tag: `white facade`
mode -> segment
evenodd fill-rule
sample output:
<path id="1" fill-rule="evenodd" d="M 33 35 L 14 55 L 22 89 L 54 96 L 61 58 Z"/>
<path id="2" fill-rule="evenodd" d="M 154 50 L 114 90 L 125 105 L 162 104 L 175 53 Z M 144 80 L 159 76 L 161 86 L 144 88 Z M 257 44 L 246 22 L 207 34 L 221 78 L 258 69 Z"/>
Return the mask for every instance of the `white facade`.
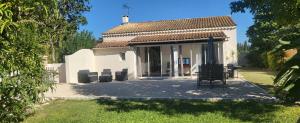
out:
<path id="1" fill-rule="evenodd" d="M 178 77 L 188 73 L 191 77 L 195 76 L 199 65 L 204 61 L 201 59 L 205 57 L 202 49 L 202 45 L 204 45 L 208 42 L 199 42 L 195 43 L 166 44 L 152 45 L 144 45 L 136 46 L 104 48 L 95 48 L 91 50 L 87 49 L 82 49 L 71 55 L 65 57 L 66 65 L 66 79 L 67 83 L 78 83 L 78 72 L 82 70 L 87 70 L 91 72 L 98 72 L 99 76 L 104 69 L 111 69 L 114 79 L 115 72 L 124 69 L 128 69 L 128 78 L 132 80 L 133 79 L 138 79 L 144 75 L 151 76 L 149 72 L 149 64 L 147 64 L 146 57 L 149 59 L 149 53 L 147 56 L 146 52 L 142 52 L 137 50 L 138 49 L 140 50 L 149 47 L 160 47 L 160 62 L 161 68 L 160 72 L 161 76 L 168 74 L 167 71 L 173 71 L 175 75 L 167 75 L 173 77 Z M 237 64 L 237 49 L 236 26 L 231 27 L 217 28 L 193 30 L 169 31 L 164 31 L 163 34 L 180 34 L 185 33 L 206 32 L 223 31 L 227 38 L 223 41 L 215 42 L 215 45 L 219 47 L 215 50 L 218 54 L 218 63 L 226 65 L 229 64 Z M 146 33 L 137 33 L 133 35 L 129 35 L 103 36 L 103 42 L 118 41 L 129 41 L 137 36 L 144 35 L 159 35 L 161 32 L 150 32 L 154 34 Z M 190 58 L 190 67 L 178 66 L 178 59 L 181 54 L 183 58 Z M 168 63 L 175 67 L 173 68 L 168 68 Z M 179 53 L 179 46 L 182 50 L 182 54 Z M 124 52 L 125 56 L 125 60 L 121 57 Z M 172 45 L 173 50 L 170 49 Z"/>

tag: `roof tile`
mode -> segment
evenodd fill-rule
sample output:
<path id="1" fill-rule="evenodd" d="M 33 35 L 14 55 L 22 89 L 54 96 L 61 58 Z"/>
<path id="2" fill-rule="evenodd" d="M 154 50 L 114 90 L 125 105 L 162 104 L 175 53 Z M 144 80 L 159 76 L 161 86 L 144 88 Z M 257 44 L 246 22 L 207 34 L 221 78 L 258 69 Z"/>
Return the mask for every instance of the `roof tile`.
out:
<path id="1" fill-rule="evenodd" d="M 199 33 L 194 33 L 176 34 L 159 35 L 143 36 L 138 36 L 127 43 L 131 44 L 129 45 L 140 44 L 144 44 L 161 43 L 168 43 L 177 42 L 194 41 L 201 41 L 206 40 L 210 37 L 212 37 L 215 39 L 225 39 L 226 37 L 227 36 L 223 33 L 225 32 L 201 32 Z"/>
<path id="2" fill-rule="evenodd" d="M 104 48 L 119 47 L 124 47 L 128 46 L 128 41 L 107 41 L 105 42 L 101 42 L 96 45 L 95 48 Z"/>
<path id="3" fill-rule="evenodd" d="M 236 25 L 232 19 L 228 16 L 215 16 L 217 17 L 198 18 L 186 19 L 170 20 L 154 21 L 150 22 L 130 23 L 123 24 L 113 28 L 103 33 L 104 35 L 115 34 L 129 33 L 144 32 L 157 31 L 176 30 L 193 29 L 208 28 L 221 27 L 225 27 L 236 26 Z"/>

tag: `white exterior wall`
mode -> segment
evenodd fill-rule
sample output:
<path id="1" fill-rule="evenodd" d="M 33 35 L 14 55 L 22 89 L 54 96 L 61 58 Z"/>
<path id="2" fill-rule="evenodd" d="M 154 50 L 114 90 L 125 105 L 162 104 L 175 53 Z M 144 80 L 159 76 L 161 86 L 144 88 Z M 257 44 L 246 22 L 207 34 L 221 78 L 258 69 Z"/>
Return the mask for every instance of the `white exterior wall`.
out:
<path id="1" fill-rule="evenodd" d="M 55 63 L 53 64 L 46 64 L 45 66 L 46 70 L 52 70 L 58 73 L 56 74 L 58 75 L 55 75 L 53 79 L 54 79 L 55 83 L 66 83 L 66 74 L 65 63 Z"/>
<path id="2" fill-rule="evenodd" d="M 237 35 L 236 28 L 233 29 L 227 30 L 225 30 L 223 31 L 228 38 L 227 41 L 224 42 L 223 47 L 223 55 L 224 65 L 231 64 L 237 64 Z"/>
<path id="3" fill-rule="evenodd" d="M 78 83 L 78 72 L 82 70 L 87 70 L 91 72 L 95 72 L 94 59 L 94 55 L 92 50 L 88 49 L 82 49 L 78 51 L 71 55 L 69 55 L 65 56 L 66 74 L 66 82 L 69 83 Z"/>
<path id="4" fill-rule="evenodd" d="M 66 69 L 66 82 L 69 83 L 78 83 L 78 72 L 82 70 L 87 70 L 90 72 L 98 72 L 99 77 L 103 71 L 103 69 L 111 69 L 113 77 L 114 80 L 115 76 L 115 72 L 117 71 L 121 71 L 123 69 L 128 69 L 128 79 L 135 79 L 137 75 L 136 68 L 136 54 L 134 50 L 133 49 L 125 48 L 108 48 L 104 49 L 92 49 L 94 50 L 86 49 L 82 49 L 71 55 L 65 56 L 65 57 L 66 64 L 65 62 Z M 125 53 L 125 59 L 123 62 L 120 55 L 121 51 Z"/>
<path id="5" fill-rule="evenodd" d="M 86 49 L 82 49 L 71 55 L 65 56 L 66 78 L 66 83 L 78 83 L 78 72 L 81 70 L 87 70 L 91 72 L 98 72 L 99 76 L 104 69 L 111 69 L 113 77 L 114 78 L 116 71 L 120 71 L 126 68 L 128 69 L 128 75 L 129 79 L 137 79 L 137 69 L 136 52 L 134 48 L 114 48 L 92 49 L 94 50 Z M 236 27 L 231 27 L 229 28 L 222 28 L 219 30 L 208 30 L 210 29 L 200 31 L 186 32 L 180 32 L 183 33 L 212 32 L 213 31 L 223 31 L 228 38 L 223 43 L 223 64 L 226 65 L 230 63 L 237 64 L 237 48 Z M 179 44 L 183 46 L 183 57 L 189 57 L 192 49 L 192 56 L 191 60 L 192 64 L 192 68 L 191 69 L 193 74 L 198 71 L 197 68 L 198 64 L 201 64 L 201 47 L 200 43 L 195 43 L 191 44 Z M 171 45 L 161 45 L 162 55 L 163 55 L 162 60 L 162 66 L 163 68 L 162 71 L 165 75 L 167 67 L 166 64 L 170 59 L 170 49 L 169 49 Z M 132 39 L 137 36 L 127 36 L 123 37 L 119 36 L 120 37 L 104 37 L 103 41 L 107 42 L 112 41 L 128 41 Z M 141 60 L 143 61 L 145 58 L 143 48 L 141 48 Z M 122 60 L 120 56 L 120 52 L 125 52 L 125 60 Z M 144 73 L 147 69 L 143 67 L 142 72 Z M 178 44 L 174 45 L 174 47 L 178 48 Z M 176 72 L 176 66 L 175 69 Z"/>
<path id="6" fill-rule="evenodd" d="M 97 71 L 100 77 L 101 73 L 102 71 L 103 73 L 103 69 L 111 69 L 113 77 L 113 80 L 115 77 L 115 73 L 116 71 L 120 71 L 123 69 L 128 69 L 128 79 L 135 79 L 137 75 L 136 70 L 136 57 L 135 52 L 133 49 L 125 48 L 107 48 L 103 49 L 94 49 L 95 59 L 95 67 L 96 73 Z M 125 53 L 125 60 L 123 61 L 120 56 L 121 51 L 122 52 Z"/>
<path id="7" fill-rule="evenodd" d="M 223 45 L 223 59 L 224 65 L 231 64 L 237 64 L 237 37 L 236 27 L 226 27 L 222 28 L 209 28 L 201 30 L 189 30 L 183 31 L 185 30 L 177 31 L 163 31 L 160 33 L 157 32 L 151 35 L 157 35 L 166 34 L 180 34 L 188 33 L 207 32 L 217 32 L 221 31 L 225 33 L 225 34 L 228 38 L 226 40 Z M 118 36 L 116 37 L 107 37 L 103 38 L 103 41 L 128 41 L 132 39 L 137 36 Z M 140 34 L 143 35 L 150 35 L 150 34 L 142 33 Z M 202 56 L 198 54 L 197 57 L 198 57 Z M 138 35 L 137 32 L 136 35 Z"/>

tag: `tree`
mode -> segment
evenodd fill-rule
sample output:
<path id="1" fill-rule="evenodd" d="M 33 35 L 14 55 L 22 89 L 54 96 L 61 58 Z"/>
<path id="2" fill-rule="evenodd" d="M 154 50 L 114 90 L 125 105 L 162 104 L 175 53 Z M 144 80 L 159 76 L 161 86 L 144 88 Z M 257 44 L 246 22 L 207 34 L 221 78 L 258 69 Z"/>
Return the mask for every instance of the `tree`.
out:
<path id="1" fill-rule="evenodd" d="M 295 49 L 299 52 L 283 64 L 280 68 L 279 72 L 275 78 L 274 82 L 276 89 L 277 95 L 285 99 L 294 101 L 300 98 L 300 53 L 299 51 L 300 47 L 300 2 L 299 0 L 255 0 L 257 1 L 249 0 L 240 0 L 231 3 L 231 8 L 233 13 L 238 12 L 245 12 L 247 8 L 255 16 L 255 20 L 259 20 L 260 17 L 267 18 L 272 25 L 277 25 L 272 27 L 270 31 L 265 33 L 264 35 L 267 35 L 267 40 L 273 41 L 277 41 L 278 46 L 270 47 L 275 49 L 272 53 L 280 53 L 286 50 L 291 49 Z M 262 29 L 258 28 L 257 32 L 258 31 L 265 31 Z"/>
<path id="2" fill-rule="evenodd" d="M 64 44 L 63 45 L 64 40 L 68 39 L 68 37 L 72 36 L 78 29 L 79 25 L 83 25 L 87 23 L 86 19 L 82 14 L 82 13 L 90 10 L 90 6 L 87 5 L 89 1 L 90 0 L 55 0 L 51 6 L 54 6 L 48 11 L 52 13 L 48 18 L 46 21 L 47 25 L 44 30 L 46 31 L 48 35 L 46 35 L 47 43 L 49 49 L 48 51 L 49 59 L 50 57 L 50 62 L 60 62 L 59 60 L 61 55 L 62 55 L 60 50 L 62 49 Z"/>
<path id="3" fill-rule="evenodd" d="M 248 9 L 250 9 L 250 11 L 254 16 L 254 25 L 250 26 L 247 32 L 247 36 L 249 37 L 249 41 L 251 44 L 249 53 L 247 57 L 252 65 L 252 66 L 259 67 L 263 67 L 267 68 L 268 66 L 267 53 L 273 49 L 278 43 L 276 40 L 278 40 L 278 37 L 274 35 L 274 30 L 276 30 L 280 28 L 278 24 L 274 21 L 274 16 L 271 12 L 270 5 L 270 0 L 255 0 L 257 1 L 249 0 L 239 0 L 241 1 L 236 1 L 231 3 L 230 5 L 231 7 L 232 13 L 240 12 L 244 12 Z"/>
<path id="4" fill-rule="evenodd" d="M 3 0 L 0 6 L 0 25 L 1 29 L 0 36 L 0 102 L 0 122 L 20 122 L 25 116 L 26 110 L 30 108 L 31 104 L 38 102 L 41 99 L 40 94 L 46 91 L 50 85 L 45 77 L 42 61 L 42 57 L 44 52 L 44 46 L 40 44 L 43 42 L 39 39 L 40 31 L 38 28 L 41 24 L 40 23 L 47 15 L 47 8 L 42 1 L 37 1 L 33 2 L 25 1 L 12 0 L 8 2 Z"/>
<path id="5" fill-rule="evenodd" d="M 64 55 L 68 55 L 72 54 L 81 49 L 89 49 L 93 48 L 96 42 L 96 40 L 92 33 L 85 30 L 84 31 L 78 32 L 74 34 L 64 42 L 63 52 L 61 54 L 61 59 L 63 59 Z"/>
<path id="6" fill-rule="evenodd" d="M 1 0 L 0 7 L 0 113 L 0 122 L 21 122 L 25 117 L 29 109 L 31 109 L 33 105 L 42 99 L 42 94 L 50 88 L 52 87 L 52 83 L 47 78 L 47 73 L 44 69 L 43 58 L 47 51 L 49 39 L 49 35 L 53 37 L 53 39 L 60 39 L 65 36 L 65 32 L 61 35 L 53 30 L 53 25 L 59 24 L 58 29 L 66 29 L 65 27 L 75 32 L 78 27 L 78 23 L 82 21 L 82 18 L 78 18 L 82 9 L 77 8 L 78 5 L 73 3 L 85 2 L 88 0 L 36 0 L 32 1 L 26 0 Z M 66 15 L 58 18 L 50 18 L 53 16 L 53 12 L 64 12 L 60 15 Z M 63 7 L 59 6 L 59 2 L 63 2 Z"/>
<path id="7" fill-rule="evenodd" d="M 282 28 L 278 31 L 278 35 L 281 37 L 279 41 L 280 43 L 275 49 L 273 52 L 276 53 L 284 51 L 290 49 L 296 49 L 297 53 L 286 61 L 283 65 L 276 77 L 274 81 L 274 83 L 276 87 L 276 92 L 279 96 L 288 101 L 295 101 L 300 99 L 300 47 L 300 23 L 299 23 L 295 25 L 289 25 Z"/>

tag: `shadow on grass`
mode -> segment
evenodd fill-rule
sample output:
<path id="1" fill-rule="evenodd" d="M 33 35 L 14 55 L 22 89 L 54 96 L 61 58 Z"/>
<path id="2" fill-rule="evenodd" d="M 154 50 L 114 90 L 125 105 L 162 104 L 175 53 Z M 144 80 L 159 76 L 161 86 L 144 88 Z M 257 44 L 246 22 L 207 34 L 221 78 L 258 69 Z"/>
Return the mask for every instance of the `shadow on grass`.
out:
<path id="1" fill-rule="evenodd" d="M 164 115 L 176 116 L 182 114 L 188 114 L 192 115 L 197 116 L 203 115 L 207 113 L 221 113 L 225 117 L 233 119 L 238 119 L 242 121 L 263 122 L 269 121 L 273 118 L 272 113 L 281 108 L 276 105 L 258 102 L 250 101 L 227 101 L 211 102 L 191 100 L 160 100 L 140 101 L 118 100 L 114 101 L 108 100 L 97 100 L 98 104 L 103 105 L 107 105 L 106 111 L 121 112 L 128 112 L 138 110 L 142 110 L 158 112 Z M 262 117 L 262 115 L 266 115 L 264 114 L 269 113 L 268 117 Z"/>

